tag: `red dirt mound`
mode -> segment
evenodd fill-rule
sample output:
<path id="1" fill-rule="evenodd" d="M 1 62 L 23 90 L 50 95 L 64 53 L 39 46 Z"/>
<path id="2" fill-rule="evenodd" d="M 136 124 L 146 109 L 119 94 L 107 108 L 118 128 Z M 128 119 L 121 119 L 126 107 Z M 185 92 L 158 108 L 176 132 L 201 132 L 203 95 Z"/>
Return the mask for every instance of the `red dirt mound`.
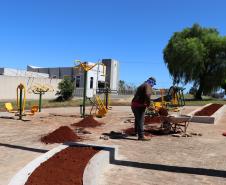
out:
<path id="1" fill-rule="evenodd" d="M 160 117 L 158 116 L 145 116 L 145 119 L 144 124 L 146 125 L 149 124 L 158 123 L 162 122 L 160 120 Z"/>
<path id="2" fill-rule="evenodd" d="M 94 116 L 88 116 L 84 118 L 84 119 L 77 123 L 72 124 L 72 126 L 76 126 L 85 128 L 90 127 L 95 127 L 100 126 L 104 123 L 101 123 L 97 121 L 92 117 Z"/>
<path id="3" fill-rule="evenodd" d="M 50 133 L 47 135 L 42 137 L 41 140 L 43 142 L 47 144 L 50 143 L 50 144 L 53 143 L 62 143 L 72 141 L 77 141 L 81 139 L 81 138 L 74 133 L 73 130 L 66 126 L 62 126 L 60 127 L 51 133 Z"/>
<path id="4" fill-rule="evenodd" d="M 144 130 L 144 135 L 147 136 L 161 136 L 170 134 L 173 132 L 167 133 L 166 133 L 162 130 L 159 128 L 154 127 L 150 128 Z M 133 127 L 132 128 L 128 128 L 123 130 L 124 134 L 125 132 L 126 134 L 131 136 L 135 134 L 135 131 Z"/>
<path id="5" fill-rule="evenodd" d="M 226 136 L 226 132 L 223 132 L 222 135 L 225 136 Z"/>
<path id="6" fill-rule="evenodd" d="M 91 147 L 68 147 L 55 155 L 40 165 L 31 175 L 28 179 L 25 185 L 82 185 L 83 183 L 83 173 L 87 164 L 89 161 L 99 150 L 95 149 Z"/>
<path id="7" fill-rule="evenodd" d="M 165 108 L 161 107 L 158 111 L 159 115 L 164 116 L 168 116 L 168 110 Z"/>
<path id="8" fill-rule="evenodd" d="M 131 128 L 124 129 L 123 132 L 128 135 L 130 135 L 130 136 L 135 134 L 135 130 L 132 126 Z M 152 134 L 148 133 L 145 132 L 144 134 L 145 136 L 149 136 Z"/>
<path id="9" fill-rule="evenodd" d="M 216 112 L 216 111 L 224 105 L 221 104 L 212 104 L 195 113 L 196 116 L 210 116 Z"/>

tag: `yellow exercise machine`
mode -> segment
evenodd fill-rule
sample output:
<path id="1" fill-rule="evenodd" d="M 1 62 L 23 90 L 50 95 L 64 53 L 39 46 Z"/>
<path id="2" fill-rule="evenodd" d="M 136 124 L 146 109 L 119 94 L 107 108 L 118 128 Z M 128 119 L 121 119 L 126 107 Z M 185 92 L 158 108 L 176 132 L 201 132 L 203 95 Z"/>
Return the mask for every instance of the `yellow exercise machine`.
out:
<path id="1" fill-rule="evenodd" d="M 38 109 L 38 106 L 32 106 L 31 111 L 29 112 L 25 112 L 26 98 L 26 89 L 25 85 L 21 83 L 21 84 L 18 85 L 16 89 L 16 102 L 17 110 L 14 110 L 12 103 L 7 102 L 6 104 L 5 102 L 5 107 L 7 111 L 11 113 L 15 113 L 16 116 L 19 116 L 20 121 L 21 120 L 23 116 L 30 115 L 34 115 L 35 111 L 36 113 Z"/>
<path id="2" fill-rule="evenodd" d="M 32 86 L 28 89 L 29 94 L 30 93 L 37 94 L 39 95 L 39 104 L 38 109 L 39 107 L 39 112 L 41 112 L 42 102 L 42 95 L 43 95 L 47 92 L 53 92 L 54 90 L 52 86 L 45 84 L 46 85 L 36 84 Z"/>
<path id="3" fill-rule="evenodd" d="M 104 64 L 100 63 L 97 63 L 93 65 L 89 65 L 87 62 L 83 62 L 83 63 L 79 61 L 75 61 L 80 64 L 74 68 L 81 69 L 82 69 L 84 74 L 84 82 L 83 87 L 84 85 L 83 96 L 83 104 L 79 106 L 83 109 L 79 111 L 81 111 L 81 117 L 83 117 L 84 119 L 85 115 L 85 107 L 87 96 L 86 98 L 87 82 L 87 73 L 97 65 L 102 65 L 104 69 Z"/>
<path id="4" fill-rule="evenodd" d="M 93 100 L 89 99 L 92 105 L 90 112 L 90 115 L 92 115 L 92 112 L 94 107 L 96 108 L 95 111 L 95 116 L 98 117 L 102 117 L 106 115 L 108 111 L 108 110 L 104 104 L 104 103 L 100 97 L 101 96 L 95 95 L 97 96 L 94 96 Z"/>

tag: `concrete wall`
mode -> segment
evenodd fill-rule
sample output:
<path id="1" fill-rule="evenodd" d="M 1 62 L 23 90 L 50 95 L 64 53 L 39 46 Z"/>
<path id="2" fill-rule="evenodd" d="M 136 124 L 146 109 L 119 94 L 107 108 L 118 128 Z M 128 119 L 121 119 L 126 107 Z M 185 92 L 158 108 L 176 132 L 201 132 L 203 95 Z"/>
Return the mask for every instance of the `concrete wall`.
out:
<path id="1" fill-rule="evenodd" d="M 18 69 L 8 68 L 0 68 L 0 75 L 11 76 L 18 76 L 31 77 L 40 78 L 38 77 L 43 78 L 49 78 L 49 74 L 43 73 L 39 73 L 31 71 L 27 71 Z"/>
<path id="2" fill-rule="evenodd" d="M 45 84 L 53 86 L 54 92 L 48 92 L 43 95 L 43 99 L 52 99 L 56 98 L 55 93 L 56 95 L 58 83 L 62 80 L 57 79 L 41 78 L 37 78 L 21 77 L 5 76 L 1 76 L 0 74 L 0 100 L 11 100 L 16 99 L 16 89 L 19 84 L 22 83 L 26 86 L 26 90 L 27 89 L 31 86 L 37 84 Z M 27 92 L 26 95 L 27 99 L 38 99 L 38 95 L 31 94 Z"/>

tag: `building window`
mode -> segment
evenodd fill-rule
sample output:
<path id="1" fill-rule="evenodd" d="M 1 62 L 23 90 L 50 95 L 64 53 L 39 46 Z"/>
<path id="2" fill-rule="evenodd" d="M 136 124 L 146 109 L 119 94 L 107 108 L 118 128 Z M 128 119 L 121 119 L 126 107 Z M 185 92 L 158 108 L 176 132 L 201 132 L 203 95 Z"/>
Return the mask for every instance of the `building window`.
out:
<path id="1" fill-rule="evenodd" d="M 79 88 L 80 86 L 80 76 L 76 76 L 76 88 Z"/>
<path id="2" fill-rule="evenodd" d="M 90 89 L 93 89 L 93 77 L 90 77 Z"/>

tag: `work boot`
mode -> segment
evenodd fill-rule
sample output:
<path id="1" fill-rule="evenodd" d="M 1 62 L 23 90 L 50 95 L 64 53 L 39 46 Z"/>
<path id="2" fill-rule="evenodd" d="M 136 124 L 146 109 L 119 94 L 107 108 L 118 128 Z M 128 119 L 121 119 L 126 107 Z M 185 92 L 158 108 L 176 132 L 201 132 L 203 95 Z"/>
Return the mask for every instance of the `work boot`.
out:
<path id="1" fill-rule="evenodd" d="M 151 139 L 151 137 L 143 136 L 145 137 L 139 137 L 138 140 L 143 141 L 150 141 Z"/>

